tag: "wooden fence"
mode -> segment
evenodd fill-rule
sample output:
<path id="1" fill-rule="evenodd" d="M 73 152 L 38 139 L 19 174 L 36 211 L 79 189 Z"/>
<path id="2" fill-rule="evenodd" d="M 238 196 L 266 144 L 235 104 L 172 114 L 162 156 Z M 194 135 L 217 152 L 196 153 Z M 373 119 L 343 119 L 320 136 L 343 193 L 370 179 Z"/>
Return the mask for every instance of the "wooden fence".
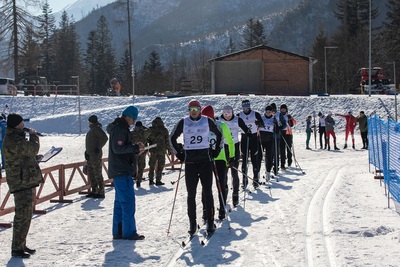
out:
<path id="1" fill-rule="evenodd" d="M 86 161 L 75 163 L 58 165 L 42 169 L 42 173 L 44 178 L 44 182 L 35 188 L 35 196 L 33 202 L 33 210 L 34 214 L 45 214 L 47 211 L 38 209 L 37 206 L 42 203 L 48 201 L 52 203 L 70 203 L 73 201 L 65 197 L 76 193 L 85 194 L 90 193 L 91 189 L 89 178 L 83 173 L 83 168 L 86 164 Z M 0 217 L 7 214 L 14 212 L 15 208 L 10 199 L 11 194 L 8 189 L 3 198 L 2 197 L 2 184 L 6 182 L 6 177 L 0 177 Z M 175 159 L 173 154 L 167 156 L 165 167 L 171 169 L 178 169 L 174 166 L 176 165 L 180 166 L 180 162 Z M 107 174 L 108 170 L 106 162 L 108 162 L 108 158 L 102 159 L 103 173 Z M 113 179 L 105 179 L 104 182 L 106 186 L 113 186 Z M 0 223 L 0 227 L 11 227 L 11 223 Z M 144 172 L 147 172 L 149 169 L 145 167 Z"/>

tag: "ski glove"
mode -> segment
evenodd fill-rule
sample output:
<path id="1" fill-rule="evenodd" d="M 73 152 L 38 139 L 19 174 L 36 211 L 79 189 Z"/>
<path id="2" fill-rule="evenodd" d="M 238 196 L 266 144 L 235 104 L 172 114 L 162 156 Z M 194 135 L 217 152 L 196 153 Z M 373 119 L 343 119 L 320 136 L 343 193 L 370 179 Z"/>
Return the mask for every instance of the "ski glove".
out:
<path id="1" fill-rule="evenodd" d="M 180 152 L 176 154 L 176 156 L 179 160 L 180 162 L 184 162 L 185 158 L 185 154 L 182 152 Z"/>
<path id="2" fill-rule="evenodd" d="M 233 157 L 234 158 L 230 158 L 228 162 L 228 167 L 233 167 L 234 165 L 235 158 Z"/>
<path id="3" fill-rule="evenodd" d="M 251 130 L 249 128 L 247 132 L 246 131 L 246 136 L 251 136 L 252 134 Z"/>
<path id="4" fill-rule="evenodd" d="M 211 149 L 211 154 L 213 158 L 217 158 L 220 152 L 220 149 L 213 149 L 212 151 Z"/>

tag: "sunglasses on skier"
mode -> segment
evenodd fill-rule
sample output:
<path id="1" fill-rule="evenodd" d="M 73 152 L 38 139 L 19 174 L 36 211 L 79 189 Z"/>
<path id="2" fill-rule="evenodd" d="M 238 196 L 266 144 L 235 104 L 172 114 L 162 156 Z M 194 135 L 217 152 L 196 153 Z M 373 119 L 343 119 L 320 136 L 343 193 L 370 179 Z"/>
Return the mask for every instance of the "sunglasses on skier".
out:
<path id="1" fill-rule="evenodd" d="M 189 107 L 188 110 L 192 112 L 193 111 L 200 111 L 200 107 Z"/>

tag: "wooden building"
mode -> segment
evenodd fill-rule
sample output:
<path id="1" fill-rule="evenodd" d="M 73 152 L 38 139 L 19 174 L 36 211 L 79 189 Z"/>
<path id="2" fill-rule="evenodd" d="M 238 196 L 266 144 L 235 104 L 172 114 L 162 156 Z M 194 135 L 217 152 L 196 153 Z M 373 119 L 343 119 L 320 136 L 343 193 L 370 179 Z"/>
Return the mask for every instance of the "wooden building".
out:
<path id="1" fill-rule="evenodd" d="M 212 64 L 211 89 L 211 94 L 250 94 L 283 95 L 307 95 L 311 92 L 312 84 L 312 64 L 316 62 L 311 58 L 280 50 L 264 45 L 254 47 L 209 60 Z"/>

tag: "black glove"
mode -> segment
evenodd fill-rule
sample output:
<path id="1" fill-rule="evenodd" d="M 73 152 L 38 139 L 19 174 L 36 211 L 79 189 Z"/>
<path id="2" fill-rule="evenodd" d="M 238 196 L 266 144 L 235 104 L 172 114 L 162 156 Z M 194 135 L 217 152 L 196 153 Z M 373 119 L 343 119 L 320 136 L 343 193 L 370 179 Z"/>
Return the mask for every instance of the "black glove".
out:
<path id="1" fill-rule="evenodd" d="M 246 131 L 246 136 L 251 136 L 252 134 L 251 130 L 249 128 L 247 132 Z"/>
<path id="2" fill-rule="evenodd" d="M 85 175 L 88 175 L 88 165 L 84 165 L 82 170 Z"/>
<path id="3" fill-rule="evenodd" d="M 88 162 L 89 158 L 89 154 L 85 151 L 84 156 L 86 161 L 87 160 Z"/>
<path id="4" fill-rule="evenodd" d="M 234 156 L 232 159 L 231 157 L 228 161 L 228 167 L 233 167 L 235 159 Z"/>
<path id="5" fill-rule="evenodd" d="M 177 153 L 176 156 L 179 160 L 180 162 L 184 162 L 185 160 L 185 153 L 181 152 L 179 153 Z"/>
<path id="6" fill-rule="evenodd" d="M 217 158 L 220 153 L 220 149 L 213 149 L 212 151 L 211 149 L 211 154 L 213 158 Z"/>

